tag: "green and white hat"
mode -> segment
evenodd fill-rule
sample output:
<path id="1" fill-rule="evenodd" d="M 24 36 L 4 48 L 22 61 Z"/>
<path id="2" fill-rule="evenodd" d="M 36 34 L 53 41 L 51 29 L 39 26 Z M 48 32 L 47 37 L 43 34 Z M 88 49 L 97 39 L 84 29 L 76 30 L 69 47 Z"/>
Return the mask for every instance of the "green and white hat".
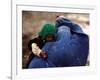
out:
<path id="1" fill-rule="evenodd" d="M 46 23 L 48 24 L 44 24 L 40 32 L 39 31 L 39 36 L 43 39 L 45 39 L 47 35 L 54 35 L 55 37 L 56 30 L 55 25 L 50 23 Z"/>

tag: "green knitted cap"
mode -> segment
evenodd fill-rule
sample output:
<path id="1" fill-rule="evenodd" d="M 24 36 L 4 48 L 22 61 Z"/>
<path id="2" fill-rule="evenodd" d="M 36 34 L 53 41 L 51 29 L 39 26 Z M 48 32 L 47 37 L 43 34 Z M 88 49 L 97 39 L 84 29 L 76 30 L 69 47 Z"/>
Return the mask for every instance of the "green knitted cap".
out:
<path id="1" fill-rule="evenodd" d="M 44 25 L 43 26 L 40 32 L 39 31 L 39 36 L 43 37 L 41 38 L 44 39 L 45 39 L 47 35 L 55 35 L 56 31 L 55 25 L 48 23 Z"/>

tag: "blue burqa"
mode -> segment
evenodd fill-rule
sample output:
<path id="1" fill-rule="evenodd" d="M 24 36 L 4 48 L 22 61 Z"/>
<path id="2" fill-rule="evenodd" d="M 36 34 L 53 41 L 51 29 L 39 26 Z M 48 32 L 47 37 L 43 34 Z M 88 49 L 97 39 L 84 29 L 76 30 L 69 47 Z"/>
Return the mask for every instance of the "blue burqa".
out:
<path id="1" fill-rule="evenodd" d="M 61 67 L 76 66 L 85 66 L 86 64 L 89 51 L 89 40 L 88 35 L 85 34 L 82 30 L 80 26 L 66 18 L 62 17 L 63 18 L 58 18 L 56 21 L 57 33 L 56 38 L 57 38 L 55 42 L 50 42 L 46 43 L 42 49 L 44 51 L 48 53 L 48 59 L 46 60 L 41 59 L 43 58 L 35 57 L 33 58 L 29 65 L 29 68 L 39 68 L 54 67 Z"/>

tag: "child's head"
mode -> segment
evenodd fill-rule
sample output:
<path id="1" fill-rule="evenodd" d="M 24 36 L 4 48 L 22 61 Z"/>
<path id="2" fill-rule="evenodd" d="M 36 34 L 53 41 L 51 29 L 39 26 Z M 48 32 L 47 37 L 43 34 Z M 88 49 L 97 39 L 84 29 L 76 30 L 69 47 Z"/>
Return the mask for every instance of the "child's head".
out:
<path id="1" fill-rule="evenodd" d="M 54 25 L 49 23 L 48 23 L 46 24 L 45 24 L 39 33 L 39 36 L 44 40 L 47 42 L 49 41 L 53 41 L 55 37 L 56 31 L 56 29 Z"/>

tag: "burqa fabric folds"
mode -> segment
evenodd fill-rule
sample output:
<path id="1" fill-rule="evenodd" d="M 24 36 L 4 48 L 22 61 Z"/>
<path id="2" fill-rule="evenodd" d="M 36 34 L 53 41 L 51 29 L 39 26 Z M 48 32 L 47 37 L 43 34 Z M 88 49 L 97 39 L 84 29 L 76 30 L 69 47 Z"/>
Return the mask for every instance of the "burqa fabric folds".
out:
<path id="1" fill-rule="evenodd" d="M 89 51 L 89 40 L 88 35 L 84 33 L 79 25 L 75 23 L 70 20 L 63 17 L 58 17 L 56 20 L 56 24 L 57 32 L 56 41 L 54 42 L 47 42 L 42 49 L 44 51 L 48 53 L 48 59 L 46 60 L 44 60 L 38 57 L 33 58 L 31 62 L 30 63 L 29 68 L 39 68 L 54 67 L 61 67 L 76 66 L 85 66 L 86 64 Z"/>

